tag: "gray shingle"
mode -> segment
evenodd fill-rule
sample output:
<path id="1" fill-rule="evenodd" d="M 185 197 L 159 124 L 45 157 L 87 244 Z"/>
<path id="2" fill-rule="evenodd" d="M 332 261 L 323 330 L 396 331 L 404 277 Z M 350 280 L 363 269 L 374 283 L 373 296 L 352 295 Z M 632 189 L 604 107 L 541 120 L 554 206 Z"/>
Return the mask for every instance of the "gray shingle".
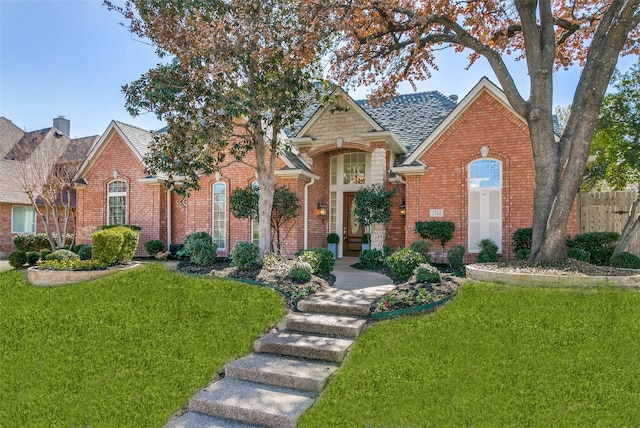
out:
<path id="1" fill-rule="evenodd" d="M 123 123 L 124 122 L 114 121 L 116 127 L 121 131 L 142 157 L 144 157 L 148 152 L 149 145 L 153 142 L 153 137 L 154 133 L 135 126 Z"/>

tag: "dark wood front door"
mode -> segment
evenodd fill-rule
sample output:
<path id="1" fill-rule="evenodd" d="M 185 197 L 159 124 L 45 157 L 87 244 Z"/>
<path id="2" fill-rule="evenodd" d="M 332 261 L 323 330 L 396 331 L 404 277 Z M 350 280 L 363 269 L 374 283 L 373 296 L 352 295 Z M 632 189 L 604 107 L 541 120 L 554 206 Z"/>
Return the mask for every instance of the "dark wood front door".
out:
<path id="1" fill-rule="evenodd" d="M 361 237 L 363 233 L 362 227 L 358 223 L 354 213 L 355 209 L 355 193 L 344 193 L 343 208 L 343 256 L 359 256 L 361 249 Z"/>

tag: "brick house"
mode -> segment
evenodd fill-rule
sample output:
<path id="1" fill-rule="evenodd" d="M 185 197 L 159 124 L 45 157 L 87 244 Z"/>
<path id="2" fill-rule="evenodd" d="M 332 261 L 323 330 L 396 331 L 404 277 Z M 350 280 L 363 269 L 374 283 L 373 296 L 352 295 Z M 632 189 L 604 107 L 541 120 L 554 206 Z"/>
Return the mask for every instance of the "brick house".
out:
<path id="1" fill-rule="evenodd" d="M 296 193 L 300 202 L 299 217 L 291 222 L 282 252 L 287 255 L 308 247 L 326 247 L 326 235 L 336 231 L 341 237 L 337 256 L 356 256 L 360 253 L 362 229 L 353 218 L 353 198 L 356 191 L 367 184 L 382 184 L 397 191 L 393 199 L 393 216 L 386 228 L 386 244 L 394 248 L 403 247 L 420 238 L 414 231 L 415 221 L 452 220 L 456 228 L 454 238 L 448 245 L 463 245 L 467 251 L 467 261 L 473 261 L 479 240 L 489 238 L 496 242 L 504 258 L 512 258 L 511 235 L 518 228 L 531 226 L 534 170 L 526 122 L 510 108 L 503 93 L 485 77 L 461 101 L 433 92 L 397 96 L 382 105 L 372 105 L 365 101 L 355 101 L 340 89 L 336 89 L 336 102 L 324 107 L 311 109 L 303 122 L 288 137 L 292 151 L 281 154 L 276 167 L 276 184 L 287 186 Z M 237 241 L 257 240 L 257 226 L 252 221 L 234 218 L 229 209 L 229 196 L 232 190 L 255 182 L 255 171 L 244 163 L 233 162 L 220 169 L 217 174 L 200 178 L 200 190 L 183 199 L 164 187 L 162 177 L 145 176 L 143 158 L 153 137 L 153 133 L 118 122 L 112 122 L 93 147 L 77 174 L 78 240 L 88 242 L 90 234 L 98 225 L 114 223 L 134 224 L 142 228 L 138 255 L 145 255 L 143 243 L 151 239 L 159 239 L 168 244 L 182 243 L 187 234 L 203 230 L 212 234 L 221 254 L 226 254 Z M 373 248 L 380 246 L 384 229 L 381 225 L 372 225 L 371 230 Z M 575 218 L 573 214 L 568 232 L 575 233 Z M 244 161 L 251 163 L 250 154 Z"/>
<path id="2" fill-rule="evenodd" d="M 94 144 L 98 136 L 70 139 L 70 121 L 62 117 L 53 119 L 53 127 L 30 132 L 23 131 L 5 117 L 0 117 L 0 170 L 2 174 L 0 181 L 0 258 L 6 257 L 8 253 L 14 250 L 13 237 L 23 233 L 41 233 L 45 232 L 43 223 L 38 217 L 30 200 L 24 191 L 21 181 L 26 171 L 32 168 L 52 165 L 50 161 L 42 162 L 43 157 L 54 156 L 56 165 L 73 172 L 86 157 L 90 147 Z M 73 232 L 73 223 L 67 231 Z"/>

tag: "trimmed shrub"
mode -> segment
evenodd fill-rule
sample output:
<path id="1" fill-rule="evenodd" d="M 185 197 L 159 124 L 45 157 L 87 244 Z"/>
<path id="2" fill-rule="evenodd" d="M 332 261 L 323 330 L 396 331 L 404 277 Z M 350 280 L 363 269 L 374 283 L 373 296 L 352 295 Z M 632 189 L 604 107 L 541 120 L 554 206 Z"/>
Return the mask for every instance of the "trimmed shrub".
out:
<path id="1" fill-rule="evenodd" d="M 384 260 L 384 265 L 390 269 L 391 269 L 396 281 L 401 281 L 410 277 L 417 266 L 425 261 L 422 254 L 407 248 L 403 248 L 395 252 Z"/>
<path id="2" fill-rule="evenodd" d="M 516 259 L 523 260 L 527 258 L 529 254 L 531 249 L 532 235 L 532 228 L 522 228 L 518 229 L 513 233 L 512 238 L 512 243 L 513 249 L 516 254 Z M 525 253 L 526 257 L 522 257 Z M 522 250 L 527 250 L 526 252 Z M 520 256 L 517 255 L 520 253 Z"/>
<path id="3" fill-rule="evenodd" d="M 40 253 L 40 259 L 43 260 L 45 259 L 48 254 L 51 254 L 51 249 L 48 248 L 40 250 L 39 255 Z"/>
<path id="4" fill-rule="evenodd" d="M 66 249 L 59 249 L 54 251 L 46 256 L 46 260 L 68 261 L 71 260 L 79 260 L 78 255 L 70 250 Z"/>
<path id="5" fill-rule="evenodd" d="M 610 265 L 614 267 L 623 268 L 636 269 L 640 269 L 640 258 L 634 254 L 626 252 L 622 252 L 617 254 L 613 255 L 610 261 Z"/>
<path id="6" fill-rule="evenodd" d="M 69 260 L 42 260 L 38 262 L 38 268 L 62 271 L 77 271 L 100 270 L 104 270 L 108 268 L 109 264 L 100 263 L 92 259 L 88 260 L 71 259 Z"/>
<path id="7" fill-rule="evenodd" d="M 314 274 L 327 274 L 331 272 L 335 264 L 335 260 L 332 252 L 324 248 L 314 247 L 316 248 L 311 248 L 301 251 L 299 255 L 299 260 L 309 263 Z"/>
<path id="8" fill-rule="evenodd" d="M 441 279 L 440 273 L 438 269 L 428 263 L 423 263 L 417 266 L 414 273 L 416 281 L 422 283 L 440 283 Z"/>
<path id="9" fill-rule="evenodd" d="M 566 243 L 570 249 L 579 248 L 589 252 L 590 254 L 590 262 L 594 264 L 603 266 L 608 265 L 616 245 L 619 239 L 619 234 L 615 232 L 589 232 L 587 233 L 577 235 L 573 238 L 567 238 Z"/>
<path id="10" fill-rule="evenodd" d="M 119 225 L 115 224 L 111 224 L 113 225 L 103 225 L 98 228 L 98 230 L 107 230 L 118 227 L 125 227 L 132 230 L 136 231 L 140 231 L 141 227 L 139 226 L 124 224 Z"/>
<path id="11" fill-rule="evenodd" d="M 296 261 L 293 266 L 289 269 L 288 276 L 291 280 L 299 284 L 307 283 L 311 278 L 311 272 L 312 268 L 307 262 Z"/>
<path id="12" fill-rule="evenodd" d="M 335 244 L 339 243 L 339 235 L 335 233 L 330 233 L 327 237 L 327 243 L 331 243 Z"/>
<path id="13" fill-rule="evenodd" d="M 230 254 L 231 262 L 235 266 L 241 271 L 248 271 L 255 267 L 260 266 L 258 262 L 260 258 L 259 252 L 259 248 L 251 242 L 238 241 L 234 246 Z"/>
<path id="14" fill-rule="evenodd" d="M 489 263 L 497 261 L 497 257 L 498 247 L 492 240 L 488 239 L 484 239 L 479 243 L 480 251 L 476 259 L 477 263 Z"/>
<path id="15" fill-rule="evenodd" d="M 86 244 L 76 244 L 78 245 L 74 245 L 71 249 L 74 253 L 78 254 L 79 251 L 81 247 L 82 247 Z"/>
<path id="16" fill-rule="evenodd" d="M 530 249 L 527 249 L 523 248 L 516 251 L 516 259 L 519 260 L 527 260 L 530 254 Z"/>
<path id="17" fill-rule="evenodd" d="M 374 269 L 377 265 L 381 263 L 383 255 L 381 251 L 377 249 L 370 249 L 368 250 L 364 250 L 360 253 L 359 258 L 359 264 L 361 268 L 366 269 Z"/>
<path id="18" fill-rule="evenodd" d="M 92 258 L 92 250 L 90 245 L 82 245 L 77 252 L 77 253 L 81 260 L 88 260 Z"/>
<path id="19" fill-rule="evenodd" d="M 112 265 L 118 262 L 121 257 L 121 251 L 124 239 L 123 235 L 113 228 L 110 228 L 105 230 L 99 230 L 92 235 L 92 251 L 93 259 L 97 262 Z"/>
<path id="20" fill-rule="evenodd" d="M 426 240 L 419 240 L 411 243 L 408 248 L 421 254 L 422 254 L 424 258 L 427 263 L 430 261 L 430 257 L 431 243 Z"/>
<path id="21" fill-rule="evenodd" d="M 23 234 L 17 235 L 13 237 L 13 242 L 16 250 L 31 251 L 39 251 L 43 249 L 51 249 L 51 246 L 49 242 L 46 234 L 42 233 L 36 234 Z"/>
<path id="22" fill-rule="evenodd" d="M 122 243 L 120 259 L 117 261 L 121 261 L 127 262 L 132 260 L 135 254 L 136 249 L 139 241 L 140 231 L 127 227 L 126 227 L 112 229 L 120 232 L 123 236 L 123 243 Z"/>
<path id="23" fill-rule="evenodd" d="M 14 250 L 14 251 L 8 254 L 8 261 L 11 266 L 15 268 L 20 268 L 26 264 L 27 260 L 26 251 L 22 250 Z"/>
<path id="24" fill-rule="evenodd" d="M 457 245 L 450 248 L 448 252 L 448 260 L 449 266 L 453 269 L 460 271 L 462 270 L 464 264 L 464 260 L 465 248 L 461 245 Z"/>
<path id="25" fill-rule="evenodd" d="M 579 248 L 575 247 L 577 248 L 571 248 L 568 252 L 568 257 L 574 259 L 589 263 L 590 263 L 591 259 L 591 255 L 589 251 Z"/>
<path id="26" fill-rule="evenodd" d="M 38 261 L 40 258 L 40 253 L 37 251 L 27 251 L 26 253 L 27 263 L 30 265 L 35 265 Z"/>
<path id="27" fill-rule="evenodd" d="M 364 244 L 370 244 L 371 242 L 371 234 L 369 233 L 363 233 L 361 237 L 361 243 Z"/>
<path id="28" fill-rule="evenodd" d="M 150 256 L 154 256 L 160 252 L 164 252 L 166 247 L 165 246 L 164 242 L 163 242 L 159 240 L 150 240 L 146 242 L 145 241 L 144 246 L 146 251 Z"/>
<path id="29" fill-rule="evenodd" d="M 211 235 L 206 232 L 202 231 L 190 234 L 186 236 L 184 244 L 181 250 L 176 253 L 180 256 L 184 256 L 189 257 L 190 261 L 195 264 L 201 266 L 210 266 L 217 260 L 217 250 L 214 245 Z"/>
<path id="30" fill-rule="evenodd" d="M 443 247 L 452 239 L 455 228 L 455 224 L 451 221 L 427 221 L 423 222 L 415 222 L 415 231 L 424 239 L 435 241 L 439 241 L 441 246 Z"/>

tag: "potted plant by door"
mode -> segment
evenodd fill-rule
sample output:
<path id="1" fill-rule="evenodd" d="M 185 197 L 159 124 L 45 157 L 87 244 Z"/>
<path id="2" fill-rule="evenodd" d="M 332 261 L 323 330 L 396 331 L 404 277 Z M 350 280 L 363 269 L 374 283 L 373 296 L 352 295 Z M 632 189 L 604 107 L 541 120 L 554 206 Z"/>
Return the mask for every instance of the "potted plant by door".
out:
<path id="1" fill-rule="evenodd" d="M 339 235 L 335 233 L 330 233 L 327 237 L 328 249 L 333 253 L 334 259 L 337 259 L 337 245 L 339 242 Z"/>
<path id="2" fill-rule="evenodd" d="M 361 250 L 363 251 L 368 250 L 370 249 L 371 235 L 370 233 L 364 233 L 361 238 Z"/>

